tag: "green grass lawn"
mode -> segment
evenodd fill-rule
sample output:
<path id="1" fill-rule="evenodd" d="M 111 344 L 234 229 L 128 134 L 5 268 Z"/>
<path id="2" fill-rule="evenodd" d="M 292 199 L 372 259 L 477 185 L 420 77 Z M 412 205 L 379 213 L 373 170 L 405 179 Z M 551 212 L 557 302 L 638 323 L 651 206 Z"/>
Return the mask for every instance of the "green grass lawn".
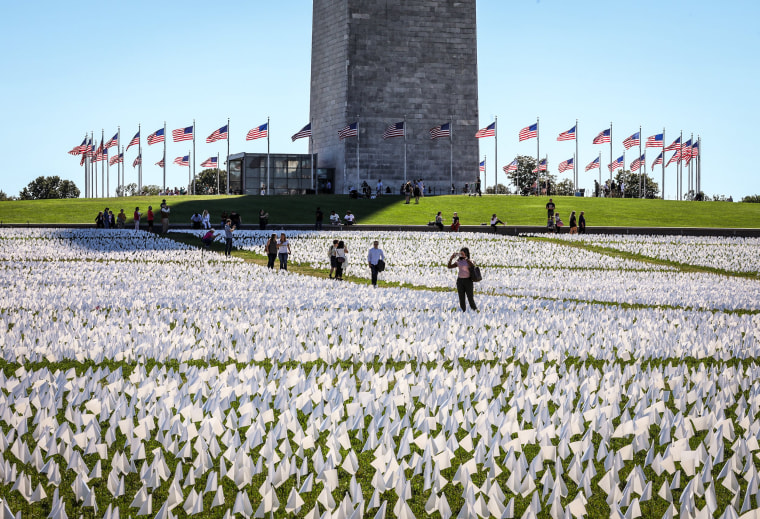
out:
<path id="1" fill-rule="evenodd" d="M 356 215 L 359 224 L 424 225 L 433 220 L 437 211 L 442 211 L 445 221 L 450 221 L 453 212 L 458 211 L 463 225 L 477 225 L 489 221 L 493 212 L 510 225 L 546 225 L 545 205 L 548 197 L 495 196 L 471 197 L 459 195 L 422 198 L 418 204 L 405 205 L 402 197 L 386 195 L 374 200 L 353 200 L 344 195 L 306 196 L 176 196 L 166 198 L 172 209 L 171 223 L 188 223 L 193 212 L 207 210 L 212 214 L 212 223 L 217 223 L 223 211 L 236 211 L 242 215 L 243 223 L 258 223 L 258 211 L 262 208 L 269 212 L 271 224 L 313 223 L 315 208 L 320 205 L 325 214 L 325 221 L 333 209 L 342 216 L 349 209 Z M 558 211 L 567 225 L 571 210 L 585 211 L 588 226 L 655 227 L 709 227 L 760 228 L 760 204 L 717 202 L 687 202 L 655 200 L 554 197 Z M 108 206 L 116 215 L 122 207 L 130 220 L 136 206 L 145 214 L 150 204 L 156 212 L 163 196 L 96 199 L 17 201 L 0 201 L 0 223 L 94 223 L 97 212 Z"/>

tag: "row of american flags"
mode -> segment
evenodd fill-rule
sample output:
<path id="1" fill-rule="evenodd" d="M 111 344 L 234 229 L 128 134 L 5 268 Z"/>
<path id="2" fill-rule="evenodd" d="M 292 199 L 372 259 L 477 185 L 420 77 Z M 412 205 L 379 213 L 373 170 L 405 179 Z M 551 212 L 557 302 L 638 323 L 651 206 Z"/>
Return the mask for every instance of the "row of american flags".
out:
<path id="1" fill-rule="evenodd" d="M 645 142 L 645 148 L 664 148 L 655 159 L 651 165 L 651 169 L 663 163 L 665 152 L 672 151 L 672 155 L 664 166 L 668 166 L 674 162 L 688 165 L 691 160 L 699 156 L 700 141 L 692 138 L 682 142 L 682 136 L 677 137 L 670 145 L 664 147 L 664 132 L 649 136 Z M 539 123 L 536 122 L 521 129 L 518 134 L 518 142 L 539 137 Z M 638 131 L 625 138 L 622 142 L 623 147 L 628 150 L 636 146 L 642 147 L 641 132 Z M 612 143 L 612 127 L 599 132 L 592 140 L 592 144 Z M 496 121 L 476 132 L 476 138 L 496 137 Z M 575 141 L 577 137 L 577 123 L 573 127 L 557 136 L 556 141 Z M 634 172 L 646 167 L 646 151 L 630 163 L 630 170 Z M 575 158 L 570 158 L 559 163 L 558 170 L 562 173 L 575 167 Z M 625 157 L 622 155 L 607 165 L 610 172 L 624 167 Z M 585 167 L 585 171 L 601 168 L 601 158 L 597 157 Z M 516 171 L 518 167 L 517 158 L 502 169 L 506 173 Z M 547 171 L 546 159 L 540 159 L 538 168 L 533 171 Z M 485 171 L 485 164 L 481 162 L 479 171 Z"/>

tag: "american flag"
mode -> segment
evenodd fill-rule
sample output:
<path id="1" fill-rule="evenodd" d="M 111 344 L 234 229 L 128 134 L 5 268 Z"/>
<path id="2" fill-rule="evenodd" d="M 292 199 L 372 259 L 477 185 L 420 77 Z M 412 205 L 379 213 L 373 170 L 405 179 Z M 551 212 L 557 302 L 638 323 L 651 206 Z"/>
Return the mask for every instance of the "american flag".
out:
<path id="1" fill-rule="evenodd" d="M 119 136 L 118 131 L 110 140 L 106 142 L 105 147 L 108 148 L 119 145 L 118 144 Z"/>
<path id="2" fill-rule="evenodd" d="M 692 144 L 692 139 L 690 139 L 684 143 L 681 149 L 681 156 L 679 160 L 685 161 L 687 165 L 691 158 Z"/>
<path id="3" fill-rule="evenodd" d="M 479 171 L 481 172 L 485 172 L 486 168 L 486 161 L 484 160 L 479 163 Z"/>
<path id="4" fill-rule="evenodd" d="M 663 134 L 656 134 L 649 137 L 646 142 L 646 147 L 663 148 Z"/>
<path id="5" fill-rule="evenodd" d="M 219 140 L 224 140 L 228 139 L 228 125 L 225 125 L 220 128 L 216 130 L 210 135 L 206 138 L 206 142 L 209 143 L 215 142 Z"/>
<path id="6" fill-rule="evenodd" d="M 519 141 L 522 141 L 533 138 L 536 138 L 538 134 L 538 122 L 531 125 L 520 130 L 519 135 Z"/>
<path id="7" fill-rule="evenodd" d="M 543 171 L 547 171 L 547 160 L 546 158 L 539 160 L 538 167 L 533 169 L 533 172 Z"/>
<path id="8" fill-rule="evenodd" d="M 87 137 L 85 137 L 81 144 L 71 149 L 68 153 L 72 155 L 80 155 L 84 153 L 86 151 L 87 147 Z"/>
<path id="9" fill-rule="evenodd" d="M 389 125 L 385 130 L 383 134 L 383 139 L 385 140 L 389 138 L 400 137 L 405 137 L 405 122 L 402 121 Z"/>
<path id="10" fill-rule="evenodd" d="M 354 137 L 358 136 L 358 124 L 359 123 L 355 122 L 350 124 L 338 131 L 338 135 L 340 140 L 350 137 Z"/>
<path id="11" fill-rule="evenodd" d="M 666 164 L 666 167 L 670 165 L 671 163 L 680 161 L 681 157 L 681 155 L 680 150 L 675 152 Z"/>
<path id="12" fill-rule="evenodd" d="M 514 159 L 511 163 L 506 166 L 503 167 L 504 172 L 506 173 L 514 171 L 517 171 L 518 167 L 518 163 L 517 159 Z"/>
<path id="13" fill-rule="evenodd" d="M 140 136 L 140 132 L 138 131 L 132 139 L 128 145 L 126 149 L 127 150 L 133 145 L 139 145 Z"/>
<path id="14" fill-rule="evenodd" d="M 653 163 L 651 167 L 653 169 L 656 165 L 664 163 L 663 162 L 663 153 L 665 152 L 661 152 L 658 156 Z"/>
<path id="15" fill-rule="evenodd" d="M 621 156 L 618 158 L 613 162 L 608 165 L 609 172 L 613 172 L 616 168 L 622 168 L 623 166 L 624 158 L 625 157 Z"/>
<path id="16" fill-rule="evenodd" d="M 95 151 L 95 146 L 90 140 L 85 148 L 84 155 L 88 156 L 89 157 L 94 157 L 95 155 L 96 149 Z"/>
<path id="17" fill-rule="evenodd" d="M 637 132 L 632 135 L 624 140 L 623 144 L 626 150 L 631 148 L 631 147 L 640 145 L 640 132 Z"/>
<path id="18" fill-rule="evenodd" d="M 636 171 L 637 171 L 643 166 L 645 169 L 645 153 L 638 158 L 634 160 L 631 164 L 630 168 L 631 172 Z"/>
<path id="19" fill-rule="evenodd" d="M 558 167 L 560 173 L 561 173 L 568 170 L 572 170 L 574 167 L 574 160 L 575 159 L 571 158 L 560 163 Z"/>
<path id="20" fill-rule="evenodd" d="M 671 151 L 675 150 L 680 149 L 681 145 L 681 137 L 679 136 L 678 138 L 674 140 L 672 144 L 665 148 L 665 151 Z"/>
<path id="21" fill-rule="evenodd" d="M 611 142 L 611 129 L 606 129 L 598 134 L 593 140 L 593 144 L 596 144 L 607 143 Z"/>
<path id="22" fill-rule="evenodd" d="M 493 137 L 495 136 L 496 126 L 496 121 L 486 127 L 479 130 L 475 135 L 476 138 Z"/>
<path id="23" fill-rule="evenodd" d="M 178 157 L 173 160 L 174 164 L 177 164 L 181 166 L 189 166 L 189 155 L 185 155 L 187 156 Z"/>
<path id="24" fill-rule="evenodd" d="M 138 155 L 133 162 L 133 168 L 137 166 L 142 164 L 142 160 L 141 155 Z"/>
<path id="25" fill-rule="evenodd" d="M 116 155 L 109 160 L 109 165 L 113 165 L 119 163 L 123 163 L 123 153 L 118 153 L 120 154 Z"/>
<path id="26" fill-rule="evenodd" d="M 172 134 L 174 142 L 178 142 L 182 141 L 193 140 L 193 132 L 194 126 L 189 126 L 187 127 L 173 130 Z"/>
<path id="27" fill-rule="evenodd" d="M 699 153 L 699 141 L 695 141 L 693 145 L 691 147 L 688 153 L 689 155 L 687 159 L 686 160 L 686 165 L 688 165 L 692 158 L 698 157 Z"/>
<path id="28" fill-rule="evenodd" d="M 218 158 L 216 157 L 211 157 L 204 161 L 201 165 L 201 167 L 208 168 L 216 168 L 218 165 Z"/>
<path id="29" fill-rule="evenodd" d="M 147 139 L 148 145 L 156 144 L 157 143 L 164 142 L 164 138 L 165 136 L 164 132 L 164 128 L 162 128 L 149 135 Z"/>
<path id="30" fill-rule="evenodd" d="M 95 156 L 94 161 L 102 161 L 106 160 L 107 162 L 108 154 L 108 149 L 103 147 L 103 142 L 101 139 L 101 143 L 97 149 L 95 153 Z"/>
<path id="31" fill-rule="evenodd" d="M 584 168 L 586 172 L 593 169 L 599 169 L 600 167 L 600 161 L 599 157 L 597 157 L 590 163 Z"/>
<path id="32" fill-rule="evenodd" d="M 165 161 L 163 158 L 157 162 L 156 165 L 158 165 L 160 167 L 164 167 L 165 163 Z"/>
<path id="33" fill-rule="evenodd" d="M 268 123 L 266 123 L 261 125 L 250 130 L 246 136 L 246 140 L 253 140 L 261 138 L 268 138 Z"/>
<path id="34" fill-rule="evenodd" d="M 430 129 L 429 131 L 432 139 L 436 139 L 444 137 L 451 137 L 451 132 L 450 123 L 445 123 Z"/>
<path id="35" fill-rule="evenodd" d="M 291 137 L 292 142 L 299 139 L 307 137 L 311 137 L 312 133 L 311 127 L 311 123 L 309 123 Z"/>
<path id="36" fill-rule="evenodd" d="M 562 133 L 557 137 L 557 141 L 561 141 L 574 140 L 576 139 L 576 126 L 573 126 L 572 128 L 567 131 Z"/>

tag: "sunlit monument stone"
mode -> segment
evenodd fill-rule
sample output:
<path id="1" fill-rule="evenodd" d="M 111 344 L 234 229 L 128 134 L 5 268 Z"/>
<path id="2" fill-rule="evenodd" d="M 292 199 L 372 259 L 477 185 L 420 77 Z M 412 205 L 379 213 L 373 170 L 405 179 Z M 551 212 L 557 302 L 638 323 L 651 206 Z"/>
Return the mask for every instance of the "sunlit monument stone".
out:
<path id="1" fill-rule="evenodd" d="M 459 191 L 465 182 L 473 182 L 478 174 L 478 143 L 474 137 L 478 122 L 476 0 L 430 0 L 418 1 L 396 0 L 313 0 L 313 16 L 310 113 L 313 135 L 313 152 L 319 155 L 319 168 L 335 168 L 334 189 L 338 194 L 365 181 L 374 189 L 379 178 L 396 193 L 404 179 L 424 179 L 426 191 L 448 192 L 453 181 Z M 403 137 L 382 139 L 386 126 L 406 120 L 406 151 Z M 451 121 L 453 147 L 447 138 L 431 139 L 429 129 Z M 358 120 L 360 136 L 339 140 L 338 130 Z"/>

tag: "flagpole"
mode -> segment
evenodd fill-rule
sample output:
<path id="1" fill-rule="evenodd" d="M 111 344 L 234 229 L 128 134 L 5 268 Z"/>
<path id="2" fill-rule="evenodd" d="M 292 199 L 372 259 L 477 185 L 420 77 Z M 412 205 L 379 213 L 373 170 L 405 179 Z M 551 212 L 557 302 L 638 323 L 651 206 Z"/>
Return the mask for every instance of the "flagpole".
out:
<path id="1" fill-rule="evenodd" d="M 680 138 L 678 150 L 679 156 L 677 164 L 679 179 L 678 181 L 679 187 L 678 199 L 679 201 L 683 199 L 683 159 L 683 131 L 681 130 L 680 134 Z"/>
<path id="2" fill-rule="evenodd" d="M 639 186 L 640 198 L 643 191 L 643 175 L 641 167 L 641 162 L 639 165 Z M 640 124 L 639 137 L 639 161 L 641 161 L 642 151 L 642 146 L 641 142 L 643 137 L 641 125 Z M 644 171 L 645 173 L 646 162 L 644 160 Z"/>
<path id="3" fill-rule="evenodd" d="M 82 147 L 82 158 L 79 164 L 84 166 L 84 188 L 85 198 L 89 198 L 88 175 L 88 165 L 86 152 L 84 151 L 84 147 Z M 84 144 L 86 147 L 87 143 L 87 135 L 85 132 Z"/>
<path id="4" fill-rule="evenodd" d="M 227 156 L 225 166 L 226 164 L 226 194 L 229 195 L 229 179 L 230 181 L 229 172 L 229 166 L 230 144 L 230 118 L 228 118 L 227 133 Z M 220 174 L 218 170 L 218 185 L 217 194 L 221 194 L 219 188 L 219 178 Z M 221 166 L 220 165 L 218 160 L 217 167 Z"/>
<path id="5" fill-rule="evenodd" d="M 270 132 L 271 128 L 270 127 L 270 119 L 268 116 L 267 121 L 267 179 L 266 194 L 270 196 Z"/>
<path id="6" fill-rule="evenodd" d="M 356 155 L 357 163 L 356 161 L 357 167 L 357 190 L 359 189 L 360 183 L 360 115 L 357 115 L 357 140 Z"/>
<path id="7" fill-rule="evenodd" d="M 578 133 L 578 119 L 576 119 L 575 132 L 576 150 L 574 163 L 575 183 L 574 192 L 579 190 L 578 186 L 579 180 L 579 167 L 578 138 L 579 140 Z"/>
<path id="8" fill-rule="evenodd" d="M 450 181 L 452 187 L 453 185 L 453 116 L 450 115 L 449 120 L 450 145 Z"/>
<path id="9" fill-rule="evenodd" d="M 194 180 L 192 173 L 191 168 L 191 164 L 194 159 L 194 153 L 192 157 L 190 149 L 188 153 L 188 158 L 192 160 L 188 161 L 188 176 L 189 180 L 188 185 L 188 193 L 191 188 L 192 188 L 194 195 Z M 193 128 L 193 133 L 195 133 L 195 128 Z"/>
<path id="10" fill-rule="evenodd" d="M 107 148 L 104 148 L 104 156 L 106 159 L 106 183 L 105 185 L 106 189 L 105 193 L 106 197 L 110 197 L 110 158 L 107 152 Z"/>
<path id="11" fill-rule="evenodd" d="M 697 171 L 696 173 L 697 179 L 697 183 L 698 191 L 701 191 L 701 161 L 702 151 L 701 138 L 702 137 L 698 136 L 698 148 L 697 163 L 696 167 Z"/>
<path id="12" fill-rule="evenodd" d="M 694 176 L 694 169 L 692 165 L 692 154 L 694 142 L 693 135 L 693 131 L 690 136 L 691 148 L 689 151 L 689 164 L 688 162 L 689 170 L 689 190 L 695 192 L 692 194 L 696 195 Z"/>
<path id="13" fill-rule="evenodd" d="M 123 166 L 120 166 L 120 163 L 117 159 L 117 190 L 124 183 L 122 178 L 123 174 L 119 172 L 123 171 Z M 119 155 L 121 146 L 120 143 L 120 126 L 117 126 L 117 155 Z M 122 157 L 123 160 L 123 154 Z"/>
<path id="14" fill-rule="evenodd" d="M 613 150 L 613 140 L 612 125 L 612 121 L 610 124 L 610 164 L 612 164 Z M 610 188 L 611 186 L 613 177 L 612 172 L 612 170 L 610 170 Z"/>
<path id="15" fill-rule="evenodd" d="M 666 138 L 665 132 L 665 128 L 663 128 L 662 139 L 662 199 L 665 200 L 665 142 L 666 144 L 665 136 Z"/>
<path id="16" fill-rule="evenodd" d="M 140 159 L 140 163 L 138 165 L 138 195 L 142 193 L 142 168 L 141 145 L 141 126 L 142 125 L 138 124 L 138 155 Z"/>
<path id="17" fill-rule="evenodd" d="M 406 184 L 407 180 L 407 132 L 406 119 L 406 115 L 404 115 L 404 121 L 403 125 L 404 135 L 404 181 Z"/>
<path id="18" fill-rule="evenodd" d="M 97 157 L 93 154 L 90 161 L 91 165 L 90 170 L 91 180 L 90 184 L 91 196 L 93 198 L 97 198 L 97 163 L 94 159 Z M 92 143 L 89 150 L 91 154 L 97 151 L 97 147 L 95 150 L 91 149 L 95 146 L 96 141 L 94 139 L 94 131 L 91 131 L 91 139 Z"/>
<path id="19" fill-rule="evenodd" d="M 220 193 L 220 155 L 221 154 L 217 153 L 217 185 L 216 194 L 219 195 Z M 228 139 L 229 137 L 229 126 L 228 128 Z"/>
<path id="20" fill-rule="evenodd" d="M 105 177 L 106 169 L 108 166 L 108 160 L 106 160 L 106 168 L 102 167 L 103 166 L 101 163 L 101 198 L 105 198 L 105 185 L 106 181 Z M 102 129 L 101 134 L 101 157 L 106 156 L 106 151 L 104 147 L 104 129 Z"/>
<path id="21" fill-rule="evenodd" d="M 601 151 L 599 151 L 599 165 L 598 169 L 599 173 L 599 188 L 601 191 L 601 181 L 602 177 L 601 162 Z"/>
<path id="22" fill-rule="evenodd" d="M 309 125 L 310 129 L 309 142 L 309 148 L 311 163 L 311 182 L 310 187 L 314 192 L 316 194 L 314 179 L 314 162 L 313 143 L 313 139 L 312 135 L 313 131 L 312 126 L 312 122 L 310 119 Z"/>
<path id="23" fill-rule="evenodd" d="M 195 154 L 196 146 L 196 126 L 195 119 L 193 119 L 193 136 L 192 159 L 192 194 L 195 195 L 196 193 L 196 187 L 195 183 L 196 175 Z"/>
<path id="24" fill-rule="evenodd" d="M 537 133 L 537 147 L 536 166 L 536 170 L 537 175 L 536 182 L 536 196 L 540 195 L 539 194 L 539 189 L 540 167 L 540 140 L 539 136 L 540 136 L 539 118 L 537 116 L 537 123 L 536 127 Z"/>
<path id="25" fill-rule="evenodd" d="M 163 144 L 164 144 L 163 149 L 163 192 L 166 193 L 166 143 L 167 139 L 166 130 L 166 122 L 164 122 L 164 132 L 163 137 L 164 135 Z"/>
<path id="26" fill-rule="evenodd" d="M 495 170 L 494 179 L 494 194 L 496 194 L 496 187 L 498 184 L 498 123 L 497 125 L 498 116 L 494 116 L 494 137 L 495 149 L 494 172 Z M 487 183 L 485 189 L 487 192 Z"/>

